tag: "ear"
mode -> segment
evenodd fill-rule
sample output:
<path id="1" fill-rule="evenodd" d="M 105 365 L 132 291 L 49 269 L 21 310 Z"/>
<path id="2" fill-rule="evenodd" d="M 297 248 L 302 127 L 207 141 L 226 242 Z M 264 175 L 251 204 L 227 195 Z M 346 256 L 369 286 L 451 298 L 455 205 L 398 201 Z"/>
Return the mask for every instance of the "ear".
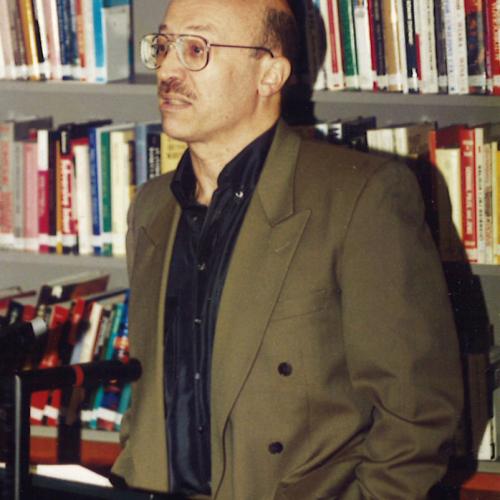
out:
<path id="1" fill-rule="evenodd" d="M 261 77 L 259 81 L 258 90 L 259 95 L 266 97 L 270 97 L 280 92 L 291 74 L 291 65 L 287 58 L 280 56 L 276 56 L 272 58 L 266 58 L 262 60 L 262 70 Z"/>

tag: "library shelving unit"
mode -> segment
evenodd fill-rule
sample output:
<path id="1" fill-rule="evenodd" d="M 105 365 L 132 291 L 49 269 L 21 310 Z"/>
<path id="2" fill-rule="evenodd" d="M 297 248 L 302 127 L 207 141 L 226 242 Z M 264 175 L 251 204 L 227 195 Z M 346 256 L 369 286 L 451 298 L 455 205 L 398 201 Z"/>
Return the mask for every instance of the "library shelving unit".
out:
<path id="1" fill-rule="evenodd" d="M 0 81 L 0 119 L 32 115 L 49 115 L 53 117 L 55 125 L 70 121 L 77 121 L 95 118 L 111 118 L 115 121 L 142 121 L 158 119 L 156 92 L 154 75 L 145 73 L 141 68 L 136 46 L 135 62 L 136 76 L 132 81 L 116 82 L 105 85 L 74 82 L 44 82 Z M 376 115 L 378 126 L 415 121 L 435 121 L 440 126 L 458 123 L 466 123 L 470 125 L 499 121 L 500 111 L 500 96 L 406 95 L 398 93 L 347 91 L 336 92 L 324 91 L 314 91 L 311 98 L 315 116 L 320 120 Z M 97 268 L 108 270 L 111 274 L 111 285 L 126 285 L 127 281 L 124 258 L 82 257 L 20 253 L 12 251 L 0 251 L 0 278 L 3 286 L 14 285 L 35 286 L 46 280 L 55 278 L 74 272 Z M 472 265 L 468 270 L 478 282 L 485 303 L 488 320 L 493 326 L 496 335 L 495 344 L 500 344 L 500 266 L 482 265 Z M 155 30 L 162 20 L 164 9 L 168 2 L 152 2 L 148 0 L 134 0 L 134 34 L 136 42 L 142 34 Z M 111 447 L 118 446 L 116 432 L 105 436 L 101 433 L 83 431 L 84 439 L 102 444 L 106 440 Z M 55 429 L 33 428 L 33 439 L 39 439 L 39 444 L 55 438 Z M 479 470 L 500 473 L 500 463 L 486 462 L 479 464 Z M 459 264 L 453 266 L 456 270 L 461 268 Z M 109 448 L 112 456 L 115 448 Z"/>

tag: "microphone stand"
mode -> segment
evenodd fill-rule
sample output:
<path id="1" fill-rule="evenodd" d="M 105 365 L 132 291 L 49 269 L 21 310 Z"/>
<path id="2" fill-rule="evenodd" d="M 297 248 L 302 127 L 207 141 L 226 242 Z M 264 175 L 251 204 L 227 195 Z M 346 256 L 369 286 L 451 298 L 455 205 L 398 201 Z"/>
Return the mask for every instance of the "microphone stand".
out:
<path id="1" fill-rule="evenodd" d="M 125 382 L 137 380 L 141 374 L 141 366 L 139 361 L 131 358 L 127 364 L 119 361 L 104 361 L 37 370 L 26 371 L 0 376 L 0 404 L 1 412 L 0 417 L 3 422 L 4 434 L 6 441 L 6 464 L 4 480 L 2 491 L 2 500 L 26 500 L 32 498 L 31 484 L 29 472 L 30 452 L 30 401 L 32 392 L 69 387 L 91 387 L 117 380 Z"/>

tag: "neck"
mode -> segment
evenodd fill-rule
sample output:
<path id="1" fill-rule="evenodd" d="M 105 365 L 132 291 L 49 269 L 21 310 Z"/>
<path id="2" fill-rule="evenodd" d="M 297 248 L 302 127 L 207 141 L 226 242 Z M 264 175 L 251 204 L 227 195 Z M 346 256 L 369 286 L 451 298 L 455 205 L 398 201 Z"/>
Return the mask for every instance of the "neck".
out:
<path id="1" fill-rule="evenodd" d="M 223 168 L 249 144 L 262 134 L 271 128 L 275 123 L 277 119 L 273 117 L 273 120 L 261 121 L 258 127 L 247 128 L 243 133 L 231 134 L 233 137 L 217 137 L 215 140 L 207 142 L 197 142 L 189 144 L 191 159 L 196 180 L 196 199 L 198 203 L 208 206 L 217 187 L 217 180 Z"/>

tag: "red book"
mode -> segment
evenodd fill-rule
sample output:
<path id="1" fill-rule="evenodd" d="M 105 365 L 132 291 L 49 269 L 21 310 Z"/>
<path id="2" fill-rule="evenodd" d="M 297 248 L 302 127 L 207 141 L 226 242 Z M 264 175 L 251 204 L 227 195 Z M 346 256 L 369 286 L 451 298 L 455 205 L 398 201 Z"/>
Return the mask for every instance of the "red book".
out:
<path id="1" fill-rule="evenodd" d="M 37 135 L 37 164 L 38 168 L 37 197 L 38 229 L 38 251 L 41 253 L 49 253 L 49 215 L 50 193 L 49 168 L 49 131 L 46 129 L 39 129 Z"/>
<path id="2" fill-rule="evenodd" d="M 485 41 L 486 65 L 488 88 L 491 93 L 496 95 L 500 95 L 500 7 L 500 0 L 489 0 L 485 2 Z"/>
<path id="3" fill-rule="evenodd" d="M 461 168 L 462 178 L 462 229 L 463 241 L 469 262 L 477 262 L 478 258 L 477 204 L 476 187 L 475 152 L 475 133 L 473 128 L 468 128 L 464 127 L 460 131 Z"/>
<path id="4" fill-rule="evenodd" d="M 469 92 L 475 94 L 484 94 L 486 91 L 486 72 L 485 49 L 485 19 L 482 0 L 464 0 L 466 30 L 467 40 L 468 80 L 469 80 Z"/>

